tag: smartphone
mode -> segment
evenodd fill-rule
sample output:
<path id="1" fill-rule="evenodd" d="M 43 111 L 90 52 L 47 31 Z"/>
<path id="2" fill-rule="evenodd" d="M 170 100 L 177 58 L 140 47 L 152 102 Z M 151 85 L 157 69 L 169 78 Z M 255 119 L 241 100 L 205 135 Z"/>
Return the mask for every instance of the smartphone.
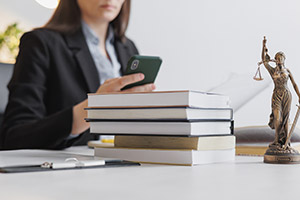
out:
<path id="1" fill-rule="evenodd" d="M 128 89 L 133 87 L 142 85 L 150 83 L 154 83 L 162 62 L 162 58 L 154 56 L 149 56 L 133 55 L 129 60 L 124 75 L 128 75 L 136 73 L 143 73 L 145 77 L 143 80 L 126 86 L 121 89 L 122 90 Z"/>

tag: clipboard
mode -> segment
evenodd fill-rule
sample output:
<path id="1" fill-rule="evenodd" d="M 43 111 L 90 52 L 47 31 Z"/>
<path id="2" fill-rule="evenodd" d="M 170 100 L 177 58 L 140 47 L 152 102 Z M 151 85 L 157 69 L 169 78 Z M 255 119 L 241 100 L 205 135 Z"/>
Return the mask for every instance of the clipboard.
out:
<path id="1" fill-rule="evenodd" d="M 140 164 L 139 163 L 121 160 L 108 160 L 104 162 L 106 163 L 105 164 L 101 164 L 95 165 L 96 164 L 91 165 L 87 165 L 77 164 L 76 163 L 82 163 L 82 161 L 78 161 L 74 162 L 75 164 L 76 165 L 66 165 L 62 166 L 64 163 L 58 163 L 62 165 L 56 168 L 51 167 L 51 164 L 55 164 L 46 162 L 40 165 L 26 165 L 14 166 L 0 167 L 0 173 L 14 173 L 35 172 L 49 171 L 66 170 L 72 170 L 83 169 L 104 168 L 118 167 L 135 166 L 140 166 Z"/>

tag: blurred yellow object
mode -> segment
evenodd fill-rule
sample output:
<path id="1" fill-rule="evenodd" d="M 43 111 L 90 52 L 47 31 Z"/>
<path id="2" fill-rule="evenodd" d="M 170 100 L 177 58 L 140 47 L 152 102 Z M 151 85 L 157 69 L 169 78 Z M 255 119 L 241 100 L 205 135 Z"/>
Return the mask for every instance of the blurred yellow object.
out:
<path id="1" fill-rule="evenodd" d="M 114 139 L 106 138 L 100 140 L 102 141 L 100 142 L 105 143 L 114 143 Z"/>

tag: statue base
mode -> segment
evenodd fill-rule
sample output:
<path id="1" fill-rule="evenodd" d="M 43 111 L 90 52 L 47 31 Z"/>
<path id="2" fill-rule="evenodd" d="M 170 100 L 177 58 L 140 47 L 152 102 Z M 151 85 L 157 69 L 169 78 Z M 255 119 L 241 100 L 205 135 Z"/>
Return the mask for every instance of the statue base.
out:
<path id="1" fill-rule="evenodd" d="M 280 164 L 300 164 L 300 155 L 298 151 L 289 146 L 287 148 L 283 148 L 279 146 L 275 145 L 270 145 L 265 154 L 264 155 L 264 161 L 265 163 Z"/>

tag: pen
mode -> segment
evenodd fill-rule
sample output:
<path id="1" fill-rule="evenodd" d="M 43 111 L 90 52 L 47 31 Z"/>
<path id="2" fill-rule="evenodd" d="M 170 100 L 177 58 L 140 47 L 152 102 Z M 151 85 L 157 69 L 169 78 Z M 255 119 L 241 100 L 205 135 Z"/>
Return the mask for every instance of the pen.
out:
<path id="1" fill-rule="evenodd" d="M 87 167 L 98 166 L 105 165 L 105 160 L 91 160 L 79 161 L 76 159 L 78 161 L 72 162 L 46 162 L 41 165 L 42 168 L 48 168 L 57 169 L 70 168 L 83 167 Z"/>

